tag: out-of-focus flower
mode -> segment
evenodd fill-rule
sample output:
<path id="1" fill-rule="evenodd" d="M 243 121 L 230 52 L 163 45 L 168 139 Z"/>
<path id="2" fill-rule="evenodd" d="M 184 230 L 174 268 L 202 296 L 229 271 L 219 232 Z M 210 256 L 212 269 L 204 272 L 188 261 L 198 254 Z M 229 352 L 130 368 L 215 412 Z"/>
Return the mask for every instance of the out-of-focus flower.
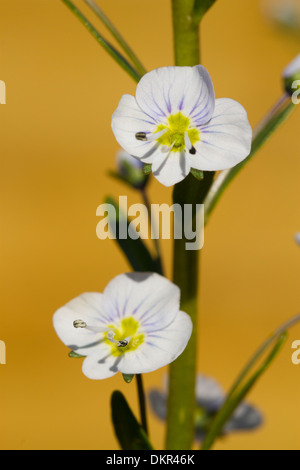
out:
<path id="1" fill-rule="evenodd" d="M 198 374 L 196 382 L 196 390 L 197 410 L 195 418 L 195 437 L 200 440 L 203 440 L 208 428 L 214 417 L 221 407 L 225 399 L 225 394 L 217 382 L 211 378 Z M 252 406 L 246 403 L 242 403 L 236 410 L 233 416 L 226 424 L 223 430 L 223 434 L 227 434 L 236 431 L 246 431 L 256 429 L 262 424 L 263 420 L 259 411 Z M 166 391 L 152 390 L 149 395 L 152 408 L 155 414 L 160 418 L 165 420 L 167 415 L 167 396 Z"/>
<path id="2" fill-rule="evenodd" d="M 293 31 L 294 30 L 300 30 L 300 7 L 299 0 L 263 0 L 262 3 L 263 12 L 267 19 L 278 25 Z"/>
<path id="3" fill-rule="evenodd" d="M 295 58 L 294 58 L 292 62 L 284 69 L 283 74 L 284 85 L 286 90 L 289 94 L 293 95 L 299 86 L 300 80 L 300 54 Z"/>
<path id="4" fill-rule="evenodd" d="M 245 109 L 236 101 L 229 99 L 216 99 L 213 85 L 210 75 L 204 67 L 200 65 L 193 67 L 165 67 L 154 70 L 145 75 L 137 86 L 136 97 L 124 94 L 112 118 L 112 128 L 118 142 L 125 150 L 145 164 L 152 164 L 153 175 L 165 186 L 171 186 L 183 180 L 190 172 L 191 168 L 199 170 L 210 171 L 222 170 L 235 166 L 247 157 L 251 151 L 252 132 Z"/>
<path id="5" fill-rule="evenodd" d="M 53 321 L 55 330 L 62 342 L 78 355 L 86 357 L 83 363 L 83 373 L 90 379 L 103 379 L 113 376 L 119 371 L 125 374 L 139 374 L 153 371 L 174 361 L 184 350 L 189 340 L 192 330 L 192 323 L 190 318 L 186 313 L 179 311 L 180 289 L 165 278 L 155 273 L 131 273 L 120 275 L 111 281 L 102 294 L 98 293 L 86 293 L 69 302 L 55 313 Z"/>
<path id="6" fill-rule="evenodd" d="M 300 233 L 297 233 L 295 236 L 295 240 L 298 245 L 300 246 Z"/>
<path id="7" fill-rule="evenodd" d="M 131 186 L 137 189 L 143 189 L 146 185 L 149 179 L 149 176 L 145 175 L 143 171 L 144 165 L 141 161 L 133 157 L 127 152 L 124 150 L 120 150 L 116 156 L 117 171 L 116 175 Z"/>

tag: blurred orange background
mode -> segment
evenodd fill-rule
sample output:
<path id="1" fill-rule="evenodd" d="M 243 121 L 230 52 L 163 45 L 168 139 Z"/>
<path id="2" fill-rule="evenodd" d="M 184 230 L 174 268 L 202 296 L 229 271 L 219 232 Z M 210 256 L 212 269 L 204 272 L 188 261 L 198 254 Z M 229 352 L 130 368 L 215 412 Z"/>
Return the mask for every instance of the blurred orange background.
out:
<path id="1" fill-rule="evenodd" d="M 82 376 L 80 361 L 68 359 L 68 350 L 59 340 L 52 327 L 52 315 L 61 306 L 84 291 L 101 291 L 113 277 L 131 269 L 113 241 L 101 241 L 96 238 L 96 209 L 107 195 L 128 195 L 130 203 L 140 202 L 137 195 L 106 175 L 113 167 L 118 146 L 110 128 L 111 116 L 122 94 L 135 92 L 135 82 L 120 69 L 59 0 L 0 0 L 1 59 L 0 78 L 7 84 L 7 104 L 0 109 L 1 272 L 0 291 L 1 312 L 0 337 L 7 345 L 7 364 L 0 366 L 0 412 L 1 430 L 0 445 L 2 449 L 118 449 L 110 419 L 110 397 L 113 390 L 123 391 L 134 410 L 138 412 L 135 385 L 125 385 L 120 374 L 108 380 L 93 382 Z M 300 250 L 294 242 L 294 234 L 300 230 L 300 170 L 299 109 L 237 178 L 227 191 L 207 227 L 205 245 L 202 252 L 199 351 L 199 371 L 215 377 L 225 389 L 229 388 L 240 369 L 258 346 L 273 329 L 300 311 L 299 281 L 300 275 Z M 204 21 L 202 28 L 202 61 L 213 78 L 217 97 L 230 97 L 242 103 L 249 113 L 250 122 L 254 127 L 282 93 L 281 71 L 299 52 L 299 40 L 270 26 L 261 13 L 261 2 L 257 0 L 219 0 Z M 300 338 L 300 326 L 291 331 L 287 344 L 279 357 L 248 398 L 264 412 L 265 424 L 258 431 L 230 436 L 218 442 L 216 449 L 300 449 L 300 367 L 291 363 L 291 342 Z M 141 58 L 148 70 L 173 63 L 171 9 L 169 0 L 100 0 L 100 4 Z M 162 449 L 164 442 L 164 424 L 151 414 L 150 419 L 151 440 L 157 449 Z M 153 203 L 171 202 L 171 191 L 153 180 L 149 191 Z M 165 370 L 145 375 L 146 388 L 160 388 Z M 167 272 L 171 276 L 171 241 L 162 241 Z M 86 14 L 87 8 L 77 1 Z"/>

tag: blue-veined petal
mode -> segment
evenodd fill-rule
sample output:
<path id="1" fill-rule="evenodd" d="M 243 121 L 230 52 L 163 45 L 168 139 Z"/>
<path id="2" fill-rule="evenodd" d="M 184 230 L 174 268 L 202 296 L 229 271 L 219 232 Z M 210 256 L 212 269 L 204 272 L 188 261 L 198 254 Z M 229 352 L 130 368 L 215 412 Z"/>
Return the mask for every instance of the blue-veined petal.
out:
<path id="1" fill-rule="evenodd" d="M 106 309 L 112 314 L 115 319 L 122 320 L 123 318 L 133 316 L 140 324 L 144 331 L 153 331 L 164 328 L 173 321 L 179 310 L 180 296 L 180 291 L 178 287 L 165 278 L 155 273 L 130 273 L 120 275 L 113 279 L 108 285 L 103 293 Z"/>
<path id="2" fill-rule="evenodd" d="M 216 107 L 211 121 L 207 125 L 199 127 L 200 135 L 200 141 L 194 145 L 197 151 L 195 155 L 188 154 L 191 167 L 201 170 L 212 171 L 216 171 L 230 168 L 236 165 L 242 161 L 250 154 L 252 141 L 252 129 L 248 121 L 247 114 L 243 106 L 233 100 L 224 98 L 216 100 Z"/>
<path id="3" fill-rule="evenodd" d="M 164 67 L 151 71 L 142 78 L 137 87 L 136 96 L 137 103 L 144 112 L 158 122 L 166 122 L 169 116 L 180 112 L 185 116 L 190 116 L 198 125 L 206 123 L 209 121 L 213 113 L 215 104 L 215 96 L 213 84 L 210 75 L 204 67 L 200 65 L 193 67 Z"/>
<path id="4" fill-rule="evenodd" d="M 172 152 L 166 153 L 161 152 L 156 155 L 152 165 L 153 174 L 157 180 L 167 187 L 171 186 L 181 181 L 189 174 L 191 167 L 189 160 L 186 156 L 185 152 L 174 152 L 170 151 Z"/>
<path id="5" fill-rule="evenodd" d="M 123 360 L 124 356 L 119 356 L 117 357 L 112 355 L 110 346 L 104 343 L 98 347 L 97 351 L 95 351 L 90 355 L 87 356 L 84 361 L 82 366 L 82 370 L 85 376 L 93 380 L 100 380 L 105 379 L 111 377 L 121 370 L 119 368 Z"/>
<path id="6" fill-rule="evenodd" d="M 148 332 L 144 343 L 136 350 L 124 355 L 123 361 L 120 365 L 120 371 L 123 373 L 134 374 L 151 372 L 172 362 L 183 352 L 190 338 L 192 331 L 192 322 L 190 316 L 183 312 L 178 312 L 173 322 L 163 329 L 158 331 Z"/>
<path id="7" fill-rule="evenodd" d="M 138 106 L 134 97 L 130 95 L 124 95 L 121 99 L 117 109 L 112 116 L 112 129 L 117 140 L 121 147 L 130 154 L 136 157 L 142 157 L 151 152 L 151 150 L 155 148 L 155 143 L 153 142 L 137 140 L 136 135 L 138 132 L 151 133 L 155 130 L 156 126 L 155 121 L 144 113 Z"/>
<path id="8" fill-rule="evenodd" d="M 85 355 L 92 352 L 93 350 L 103 338 L 103 332 L 107 329 L 106 326 L 112 319 L 110 315 L 106 313 L 103 307 L 103 295 L 99 293 L 86 293 L 72 300 L 56 312 L 53 318 L 53 322 L 55 330 L 62 342 L 68 346 L 72 350 L 81 355 Z M 86 323 L 90 328 L 74 328 L 73 324 L 77 320 L 80 320 Z"/>

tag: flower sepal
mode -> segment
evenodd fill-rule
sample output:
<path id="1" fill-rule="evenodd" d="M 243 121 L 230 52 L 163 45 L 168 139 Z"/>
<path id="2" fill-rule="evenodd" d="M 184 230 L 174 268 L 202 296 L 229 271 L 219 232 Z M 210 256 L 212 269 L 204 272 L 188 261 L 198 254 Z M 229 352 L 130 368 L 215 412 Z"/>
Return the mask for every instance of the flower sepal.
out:
<path id="1" fill-rule="evenodd" d="M 129 384 L 130 383 L 131 383 L 134 377 L 134 374 L 125 374 L 123 373 L 122 375 L 125 382 Z"/>
<path id="2" fill-rule="evenodd" d="M 78 359 L 84 358 L 85 356 L 80 355 L 75 352 L 76 351 L 73 351 L 69 352 L 68 356 L 71 358 Z"/>
<path id="3" fill-rule="evenodd" d="M 202 181 L 204 179 L 204 175 L 203 171 L 192 168 L 191 171 L 191 173 L 197 180 Z"/>

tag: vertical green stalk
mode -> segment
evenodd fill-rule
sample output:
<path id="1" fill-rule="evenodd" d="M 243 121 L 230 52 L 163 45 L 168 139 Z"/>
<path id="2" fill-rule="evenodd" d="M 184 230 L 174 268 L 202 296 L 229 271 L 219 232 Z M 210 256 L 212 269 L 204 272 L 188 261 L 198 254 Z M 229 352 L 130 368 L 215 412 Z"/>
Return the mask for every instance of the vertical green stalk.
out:
<path id="1" fill-rule="evenodd" d="M 199 267 L 199 253 L 195 251 L 186 251 L 186 239 L 181 240 L 174 240 L 173 282 L 181 289 L 181 309 L 190 315 L 193 323 L 193 332 L 189 343 L 183 354 L 170 366 L 167 431 L 166 448 L 170 450 L 187 450 L 191 448 L 194 435 L 195 395 L 196 362 L 197 354 L 197 322 Z M 193 66 L 200 63 L 200 47 L 199 28 L 192 19 L 194 0 L 172 0 L 175 55 L 175 63 L 179 66 Z M 174 191 L 174 202 L 182 204 L 194 202 L 194 195 L 202 184 L 191 175 L 182 182 L 176 185 Z"/>
<path id="2" fill-rule="evenodd" d="M 194 6 L 194 0 L 172 0 L 173 22 L 175 57 L 175 64 L 181 66 L 192 66 L 200 64 L 200 44 L 199 25 L 194 20 L 193 14 Z"/>

